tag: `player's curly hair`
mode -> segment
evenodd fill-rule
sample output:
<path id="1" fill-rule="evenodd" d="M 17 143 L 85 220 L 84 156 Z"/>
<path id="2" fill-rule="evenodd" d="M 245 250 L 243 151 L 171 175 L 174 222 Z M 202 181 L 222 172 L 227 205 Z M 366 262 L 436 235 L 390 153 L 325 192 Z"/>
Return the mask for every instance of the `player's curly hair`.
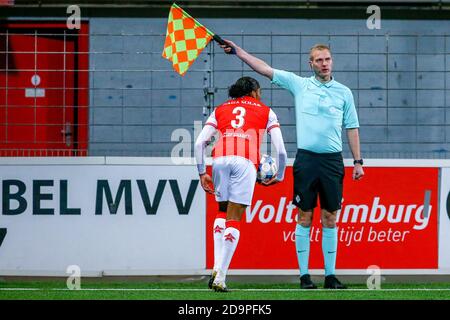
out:
<path id="1" fill-rule="evenodd" d="M 260 87 L 259 83 L 256 79 L 249 77 L 242 77 L 237 80 L 235 84 L 232 85 L 229 89 L 229 97 L 234 98 L 238 98 L 249 95 L 253 91 L 257 91 Z"/>

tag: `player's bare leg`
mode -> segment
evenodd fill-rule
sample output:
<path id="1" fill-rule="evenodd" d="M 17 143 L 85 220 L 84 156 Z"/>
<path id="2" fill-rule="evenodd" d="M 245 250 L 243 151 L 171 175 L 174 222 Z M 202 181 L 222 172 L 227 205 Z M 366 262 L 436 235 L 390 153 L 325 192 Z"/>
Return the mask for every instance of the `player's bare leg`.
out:
<path id="1" fill-rule="evenodd" d="M 228 201 L 218 202 L 219 210 L 218 215 L 217 213 L 215 220 L 213 224 L 213 230 L 214 252 L 214 264 L 213 271 L 208 283 L 208 287 L 211 289 L 220 264 L 220 259 L 222 254 L 223 246 L 223 237 L 225 229 Z"/>
<path id="2" fill-rule="evenodd" d="M 337 211 L 330 212 L 324 209 L 321 210 L 322 232 L 322 249 L 324 258 L 325 266 L 325 280 L 324 287 L 328 289 L 344 289 L 347 287 L 341 283 L 335 276 L 335 268 L 337 251 L 337 247 L 338 241 L 337 234 L 336 221 Z"/>
<path id="3" fill-rule="evenodd" d="M 245 210 L 247 206 L 242 204 L 234 203 L 229 201 L 227 209 L 227 216 L 226 227 L 223 238 L 223 247 L 222 254 L 219 260 L 220 262 L 218 270 L 213 283 L 212 287 L 215 291 L 222 292 L 227 292 L 228 290 L 225 283 L 226 277 L 227 272 L 231 261 L 239 240 L 240 234 L 240 221 Z"/>
<path id="4" fill-rule="evenodd" d="M 312 222 L 313 214 L 313 210 L 304 211 L 299 208 L 298 213 L 298 220 L 295 233 L 296 239 L 296 245 L 297 255 L 300 272 L 300 284 L 302 289 L 316 289 L 317 287 L 311 280 L 308 267 L 309 263 L 310 241 L 310 227 Z"/>

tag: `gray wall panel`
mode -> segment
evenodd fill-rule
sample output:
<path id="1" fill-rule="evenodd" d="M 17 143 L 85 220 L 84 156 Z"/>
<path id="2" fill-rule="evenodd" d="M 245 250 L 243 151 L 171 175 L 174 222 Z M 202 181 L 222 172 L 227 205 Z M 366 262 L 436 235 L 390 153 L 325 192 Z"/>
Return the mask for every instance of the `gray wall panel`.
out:
<path id="1" fill-rule="evenodd" d="M 360 126 L 367 125 L 382 125 L 386 123 L 387 121 L 387 109 L 385 108 L 359 108 L 358 113 L 359 118 Z"/>
<path id="2" fill-rule="evenodd" d="M 356 96 L 355 99 L 355 104 L 359 106 L 360 107 L 386 107 L 387 105 L 387 90 L 373 90 L 359 89 L 358 92 L 359 100 L 359 104 Z"/>
<path id="3" fill-rule="evenodd" d="M 421 124 L 422 125 L 444 125 L 445 123 L 445 109 L 443 108 L 418 108 L 417 111 L 417 122 Z M 435 127 L 441 131 L 443 131 L 441 127 Z"/>
<path id="4" fill-rule="evenodd" d="M 334 79 L 352 88 L 361 124 L 361 147 L 364 156 L 411 157 L 450 157 L 450 37 L 446 35 L 450 29 L 450 21 L 434 21 L 382 20 L 382 30 L 367 30 L 364 20 L 241 19 L 215 19 L 202 18 L 201 22 L 223 37 L 232 40 L 274 67 L 291 71 L 308 78 L 311 74 L 309 63 L 309 48 L 318 42 L 330 45 L 334 55 Z M 181 77 L 173 71 L 171 63 L 161 57 L 167 18 L 90 18 L 90 142 L 89 151 L 91 155 L 143 155 L 168 156 L 176 142 L 169 141 L 173 130 L 183 128 L 192 133 L 194 120 L 204 120 L 203 107 L 207 105 L 204 96 L 204 86 L 212 87 L 214 104 L 218 105 L 227 99 L 227 88 L 243 75 L 254 76 L 262 85 L 263 101 L 274 109 L 280 120 L 289 156 L 294 156 L 296 147 L 294 100 L 287 91 L 277 88 L 267 79 L 253 72 L 235 56 L 225 55 L 215 43 L 208 46 L 197 59 L 185 76 Z M 344 146 L 345 156 L 350 156 L 348 146 Z"/>
<path id="5" fill-rule="evenodd" d="M 442 130 L 442 127 L 432 126 L 421 126 L 417 127 L 417 142 L 432 143 L 441 143 L 445 142 L 445 132 L 446 131 Z"/>
<path id="6" fill-rule="evenodd" d="M 389 54 L 388 59 L 388 70 L 391 71 L 416 71 L 416 56 L 411 54 Z"/>
<path id="7" fill-rule="evenodd" d="M 417 116 L 417 112 L 415 108 L 388 108 L 388 124 L 391 125 L 414 125 L 416 122 Z"/>
<path id="8" fill-rule="evenodd" d="M 417 90 L 417 105 L 423 107 L 421 106 L 428 107 L 445 107 L 445 90 L 438 90 L 434 89 L 432 90 Z"/>
<path id="9" fill-rule="evenodd" d="M 417 127 L 415 126 L 389 126 L 388 129 L 388 142 L 398 142 L 407 143 L 416 142 L 417 140 Z"/>
<path id="10" fill-rule="evenodd" d="M 151 123 L 152 117 L 151 112 L 152 108 L 124 108 L 123 117 L 123 123 L 126 125 L 150 125 Z"/>
<path id="11" fill-rule="evenodd" d="M 123 142 L 132 143 L 141 143 L 151 141 L 151 129 L 148 125 L 136 126 L 128 125 L 123 127 Z"/>

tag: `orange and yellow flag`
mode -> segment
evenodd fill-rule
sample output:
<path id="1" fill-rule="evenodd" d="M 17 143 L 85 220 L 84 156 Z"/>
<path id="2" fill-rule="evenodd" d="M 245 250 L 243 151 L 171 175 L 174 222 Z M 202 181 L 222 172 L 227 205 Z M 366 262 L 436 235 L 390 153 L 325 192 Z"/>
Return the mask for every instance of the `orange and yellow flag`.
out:
<path id="1" fill-rule="evenodd" d="M 173 4 L 169 13 L 168 23 L 164 48 L 162 55 L 165 58 L 172 61 L 174 69 L 181 75 L 184 75 L 188 69 L 214 36 L 214 34 L 184 11 L 184 10 L 177 5 Z"/>

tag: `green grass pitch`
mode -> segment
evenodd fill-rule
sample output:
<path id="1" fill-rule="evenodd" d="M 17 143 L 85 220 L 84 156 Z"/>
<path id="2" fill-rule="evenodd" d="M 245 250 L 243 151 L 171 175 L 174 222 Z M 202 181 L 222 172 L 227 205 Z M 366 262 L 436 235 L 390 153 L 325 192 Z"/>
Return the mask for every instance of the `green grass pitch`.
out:
<path id="1" fill-rule="evenodd" d="M 75 299 L 80 300 L 101 300 L 105 299 L 138 300 L 266 300 L 417 300 L 450 300 L 450 283 L 408 284 L 382 284 L 381 290 L 369 290 L 362 284 L 350 284 L 348 290 L 300 290 L 298 284 L 274 284 L 229 282 L 230 293 L 217 293 L 207 289 L 206 282 L 179 283 L 171 282 L 159 283 L 115 282 L 95 282 L 82 279 L 81 290 L 68 290 L 64 280 L 54 281 L 15 281 L 9 280 L 0 282 L 0 300 L 29 300 L 34 299 L 57 300 Z"/>

